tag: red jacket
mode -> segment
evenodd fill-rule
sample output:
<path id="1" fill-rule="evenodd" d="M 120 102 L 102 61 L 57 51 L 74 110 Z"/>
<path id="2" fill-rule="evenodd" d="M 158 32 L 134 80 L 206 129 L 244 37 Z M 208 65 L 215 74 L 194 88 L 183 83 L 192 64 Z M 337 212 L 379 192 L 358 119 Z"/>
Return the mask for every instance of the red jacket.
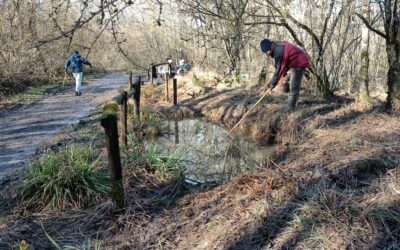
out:
<path id="1" fill-rule="evenodd" d="M 269 84 L 274 87 L 282 76 L 291 68 L 309 68 L 309 58 L 307 54 L 302 50 L 294 45 L 287 42 L 280 42 L 278 43 L 273 43 L 271 49 L 271 57 L 273 57 L 275 61 L 275 73 Z"/>

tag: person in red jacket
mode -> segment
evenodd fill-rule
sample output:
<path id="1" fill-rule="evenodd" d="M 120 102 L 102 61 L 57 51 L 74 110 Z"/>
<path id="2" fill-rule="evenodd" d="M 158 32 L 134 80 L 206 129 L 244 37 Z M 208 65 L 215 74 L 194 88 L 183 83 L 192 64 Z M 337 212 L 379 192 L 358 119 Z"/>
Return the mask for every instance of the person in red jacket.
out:
<path id="1" fill-rule="evenodd" d="M 304 75 L 305 69 L 309 67 L 309 57 L 304 51 L 292 44 L 287 42 L 273 42 L 268 39 L 263 39 L 260 43 L 261 51 L 274 58 L 275 64 L 275 71 L 274 75 L 268 84 L 267 83 L 267 88 L 272 89 L 276 86 L 279 80 L 287 73 L 289 78 L 288 80 L 290 89 L 288 101 L 288 105 L 285 107 L 285 111 L 292 111 L 296 108 L 296 103 L 298 99 L 300 91 L 300 87 L 303 75 Z"/>

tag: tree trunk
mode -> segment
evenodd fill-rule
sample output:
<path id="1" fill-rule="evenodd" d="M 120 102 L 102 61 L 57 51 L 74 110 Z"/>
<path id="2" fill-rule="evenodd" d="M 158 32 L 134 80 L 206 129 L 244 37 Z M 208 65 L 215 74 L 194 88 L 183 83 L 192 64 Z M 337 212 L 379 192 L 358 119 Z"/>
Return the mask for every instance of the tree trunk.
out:
<path id="1" fill-rule="evenodd" d="M 399 0 L 385 0 L 385 22 L 386 40 L 386 44 L 388 63 L 389 68 L 387 76 L 388 93 L 386 107 L 387 110 L 391 110 L 393 109 L 400 110 L 400 11 Z"/>
<path id="2" fill-rule="evenodd" d="M 367 102 L 370 102 L 369 83 L 369 52 L 370 38 L 369 31 L 368 27 L 364 26 L 362 28 L 361 52 L 361 58 L 360 79 L 361 81 L 359 90 L 359 94 L 360 100 Z M 370 22 L 370 7 L 369 0 L 364 0 L 363 3 L 363 14 L 368 22 Z"/>
<path id="3" fill-rule="evenodd" d="M 388 93 L 386 107 L 387 110 L 391 110 L 393 109 L 400 110 L 400 40 L 395 43 L 387 44 L 387 50 L 389 70 L 388 69 L 387 77 Z"/>
<path id="4" fill-rule="evenodd" d="M 317 61 L 316 64 L 315 74 L 317 82 L 318 92 L 323 95 L 324 98 L 329 98 L 333 96 L 333 92 L 330 88 L 330 82 L 327 73 L 325 65 L 324 56 L 322 53 L 322 48 L 319 48 Z"/>

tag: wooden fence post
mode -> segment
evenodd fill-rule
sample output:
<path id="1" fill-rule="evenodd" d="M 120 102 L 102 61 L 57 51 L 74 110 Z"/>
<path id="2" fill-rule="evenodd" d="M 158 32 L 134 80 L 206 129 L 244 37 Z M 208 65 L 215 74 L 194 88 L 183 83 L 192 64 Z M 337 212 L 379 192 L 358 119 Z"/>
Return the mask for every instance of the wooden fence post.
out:
<path id="1" fill-rule="evenodd" d="M 114 102 L 110 103 L 112 104 L 107 104 L 104 109 L 104 115 L 106 116 L 101 119 L 101 125 L 104 127 L 106 136 L 107 144 L 108 160 L 110 167 L 109 172 L 110 170 L 111 184 L 111 189 L 110 193 L 113 201 L 116 206 L 117 210 L 123 210 L 125 205 L 124 190 L 122 178 L 122 171 L 121 164 L 119 147 L 118 138 L 117 117 L 115 113 L 109 113 L 107 114 L 106 110 L 109 111 L 110 109 L 116 112 L 114 106 Z M 116 103 L 116 109 L 118 109 L 118 105 Z"/>
<path id="2" fill-rule="evenodd" d="M 128 90 L 128 92 L 132 90 L 132 72 L 130 69 L 129 73 L 128 84 L 127 92 Z"/>
<path id="3" fill-rule="evenodd" d="M 173 105 L 176 106 L 177 104 L 177 79 L 175 78 L 173 78 Z"/>
<path id="4" fill-rule="evenodd" d="M 123 124 L 122 139 L 123 144 L 126 148 L 127 144 L 127 135 L 128 131 L 127 126 L 127 117 L 128 119 L 127 112 L 128 108 L 127 107 L 127 91 L 123 91 L 122 94 L 121 114 L 122 124 Z"/>
<path id="5" fill-rule="evenodd" d="M 171 101 L 169 99 L 169 74 L 166 74 L 166 83 L 165 87 L 166 93 L 166 100 L 167 102 Z"/>
<path id="6" fill-rule="evenodd" d="M 136 77 L 134 81 L 133 86 L 135 88 L 135 92 L 133 96 L 135 104 L 135 110 L 137 119 L 140 124 L 140 108 L 141 90 L 141 77 L 139 76 L 137 77 Z"/>
<path id="7" fill-rule="evenodd" d="M 150 73 L 149 71 L 150 79 L 151 84 L 153 84 L 154 75 L 152 74 L 154 73 L 153 66 L 154 68 L 153 64 L 150 64 L 150 71 L 149 69 Z"/>

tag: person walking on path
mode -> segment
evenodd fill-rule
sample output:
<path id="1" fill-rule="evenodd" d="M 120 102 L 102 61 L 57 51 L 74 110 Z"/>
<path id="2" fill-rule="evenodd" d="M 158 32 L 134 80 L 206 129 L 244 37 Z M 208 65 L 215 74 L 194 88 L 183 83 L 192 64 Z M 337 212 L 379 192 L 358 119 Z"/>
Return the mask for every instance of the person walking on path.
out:
<path id="1" fill-rule="evenodd" d="M 81 56 L 77 50 L 75 50 L 67 60 L 65 63 L 64 68 L 64 72 L 66 73 L 69 66 L 71 65 L 73 75 L 76 81 L 75 94 L 76 96 L 80 96 L 82 94 L 81 90 L 81 86 L 83 77 L 82 64 L 84 64 L 88 65 L 92 68 L 92 64 L 85 58 Z"/>
<path id="2" fill-rule="evenodd" d="M 273 58 L 275 62 L 275 72 L 272 78 L 268 84 L 267 83 L 267 88 L 272 89 L 276 86 L 278 82 L 284 75 L 288 74 L 289 87 L 290 89 L 287 106 L 286 106 L 283 111 L 290 112 L 294 110 L 299 96 L 301 83 L 305 70 L 305 69 L 309 67 L 309 57 L 304 51 L 292 44 L 287 42 L 273 42 L 268 39 L 263 39 L 260 43 L 261 51 L 265 53 Z"/>

